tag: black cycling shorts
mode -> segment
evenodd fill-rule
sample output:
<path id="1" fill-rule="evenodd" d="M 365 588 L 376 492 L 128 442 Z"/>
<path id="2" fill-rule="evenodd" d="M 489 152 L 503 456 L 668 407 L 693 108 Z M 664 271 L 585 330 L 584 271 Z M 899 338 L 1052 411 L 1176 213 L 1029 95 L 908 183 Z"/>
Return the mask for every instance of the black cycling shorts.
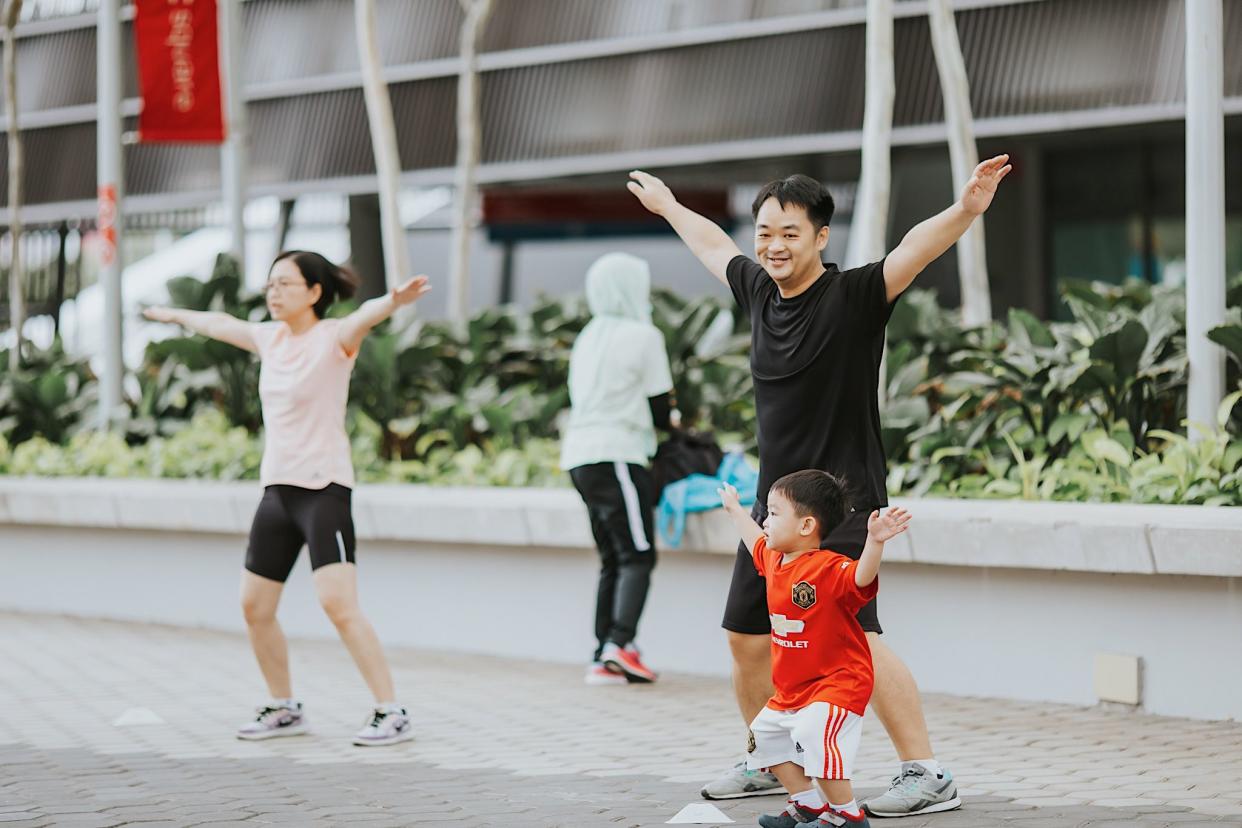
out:
<path id="1" fill-rule="evenodd" d="M 267 579 L 283 582 L 287 579 L 303 546 L 308 547 L 313 570 L 331 563 L 355 563 L 356 541 L 351 511 L 351 489 L 338 484 L 330 484 L 326 488 L 315 490 L 289 485 L 271 485 L 266 487 L 251 527 L 245 564 L 246 570 Z"/>
<path id="2" fill-rule="evenodd" d="M 765 635 L 770 633 L 770 624 L 766 598 L 766 580 L 756 571 L 750 551 L 740 542 L 722 624 L 726 630 L 743 634 Z M 867 521 L 871 510 L 859 510 L 848 513 L 844 521 L 823 539 L 820 546 L 856 560 L 860 557 L 867 537 Z M 878 618 L 877 601 L 875 597 L 855 615 L 864 632 L 883 633 Z M 766 517 L 766 507 L 757 502 L 752 510 L 752 516 L 760 525 Z"/>

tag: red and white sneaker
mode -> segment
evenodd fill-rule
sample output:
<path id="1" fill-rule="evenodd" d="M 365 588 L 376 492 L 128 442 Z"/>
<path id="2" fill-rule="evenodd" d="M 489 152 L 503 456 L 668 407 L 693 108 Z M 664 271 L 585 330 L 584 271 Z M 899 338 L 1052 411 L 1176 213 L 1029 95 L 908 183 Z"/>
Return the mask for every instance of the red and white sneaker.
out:
<path id="1" fill-rule="evenodd" d="M 657 674 L 646 666 L 641 660 L 637 648 L 630 644 L 622 648 L 610 642 L 604 648 L 599 659 L 605 666 L 613 671 L 623 673 L 629 682 L 640 683 L 650 683 L 656 680 Z"/>
<path id="2" fill-rule="evenodd" d="M 594 686 L 625 685 L 630 682 L 623 673 L 612 671 L 601 662 L 597 661 L 588 666 L 584 679 L 585 683 Z"/>

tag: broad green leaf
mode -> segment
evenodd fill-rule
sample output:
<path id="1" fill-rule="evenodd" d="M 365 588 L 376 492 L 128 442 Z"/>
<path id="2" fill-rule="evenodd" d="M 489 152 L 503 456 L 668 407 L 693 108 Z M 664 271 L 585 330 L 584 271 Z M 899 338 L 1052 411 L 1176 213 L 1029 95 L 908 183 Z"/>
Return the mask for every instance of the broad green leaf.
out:
<path id="1" fill-rule="evenodd" d="M 1049 427 L 1048 434 L 1048 443 L 1055 444 L 1066 438 L 1070 442 L 1076 442 L 1084 431 L 1095 419 L 1090 415 L 1075 413 L 1066 413 L 1058 416 Z"/>
<path id="2" fill-rule="evenodd" d="M 1222 346 L 1234 361 L 1242 366 L 1242 324 L 1225 324 L 1210 329 L 1207 334 L 1209 339 Z"/>
<path id="3" fill-rule="evenodd" d="M 1135 320 L 1128 320 L 1118 327 L 1099 336 L 1088 350 L 1091 358 L 1110 366 L 1119 380 L 1124 381 L 1135 376 L 1148 339 L 1148 334 L 1142 324 Z"/>
<path id="4" fill-rule="evenodd" d="M 1217 417 L 1217 426 L 1222 430 L 1226 429 L 1231 419 L 1233 410 L 1242 399 L 1242 390 L 1231 393 L 1225 397 L 1218 408 Z"/>
<path id="5" fill-rule="evenodd" d="M 1047 326 L 1033 315 L 1027 311 L 1017 308 L 1011 308 L 1008 313 L 1009 329 L 1011 341 L 1016 340 L 1018 344 L 1028 349 L 1032 347 L 1050 348 L 1054 346 L 1055 341 Z"/>

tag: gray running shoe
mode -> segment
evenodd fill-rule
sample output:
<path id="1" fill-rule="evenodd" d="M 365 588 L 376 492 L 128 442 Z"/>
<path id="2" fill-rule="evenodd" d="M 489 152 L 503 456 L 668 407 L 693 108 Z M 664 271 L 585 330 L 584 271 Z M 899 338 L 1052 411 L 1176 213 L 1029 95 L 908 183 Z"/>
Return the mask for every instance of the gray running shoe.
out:
<path id="1" fill-rule="evenodd" d="M 774 815 L 760 815 L 757 822 L 761 828 L 797 828 L 802 825 L 816 822 L 819 817 L 819 812 L 807 809 L 790 800 L 784 812 Z"/>
<path id="2" fill-rule="evenodd" d="M 949 811 L 961 807 L 962 803 L 951 773 L 945 768 L 940 775 L 933 774 L 917 763 L 905 762 L 902 767 L 902 774 L 894 778 L 888 791 L 863 803 L 864 810 L 873 817 L 900 817 Z"/>
<path id="3" fill-rule="evenodd" d="M 381 746 L 394 744 L 415 738 L 407 709 L 398 707 L 375 707 L 366 724 L 354 737 L 353 744 L 359 746 Z"/>
<path id="4" fill-rule="evenodd" d="M 308 732 L 302 705 L 299 701 L 292 706 L 283 704 L 270 704 L 257 708 L 257 714 L 255 719 L 241 726 L 236 733 L 237 738 L 245 740 L 260 740 L 277 737 L 297 735 Z"/>
<path id="5" fill-rule="evenodd" d="M 768 772 L 747 770 L 745 761 L 734 766 L 729 772 L 703 787 L 700 793 L 703 798 L 713 800 L 734 799 L 752 796 L 786 794 L 786 790 L 776 777 Z"/>

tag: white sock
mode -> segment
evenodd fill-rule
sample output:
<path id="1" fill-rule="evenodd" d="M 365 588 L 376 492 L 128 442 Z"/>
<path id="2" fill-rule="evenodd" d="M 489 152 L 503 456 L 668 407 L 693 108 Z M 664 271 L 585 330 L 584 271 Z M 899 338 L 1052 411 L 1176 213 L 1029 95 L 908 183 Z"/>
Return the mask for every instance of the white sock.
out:
<path id="1" fill-rule="evenodd" d="M 942 776 L 943 770 L 939 762 L 934 759 L 916 759 L 904 764 L 917 764 L 921 766 L 928 772 L 936 776 Z"/>
<path id="2" fill-rule="evenodd" d="M 856 799 L 851 799 L 849 802 L 841 805 L 829 803 L 829 806 L 832 810 L 852 816 L 856 815 L 859 811 L 859 807 L 857 803 Z"/>
<path id="3" fill-rule="evenodd" d="M 300 704 L 295 698 L 286 698 L 284 699 L 273 699 L 272 706 L 277 707 L 282 707 L 294 710 L 299 708 Z"/>
<path id="4" fill-rule="evenodd" d="M 818 811 L 824 807 L 827 803 L 817 785 L 813 785 L 810 789 L 791 795 L 790 799 L 795 803 L 803 806 L 809 809 Z"/>

